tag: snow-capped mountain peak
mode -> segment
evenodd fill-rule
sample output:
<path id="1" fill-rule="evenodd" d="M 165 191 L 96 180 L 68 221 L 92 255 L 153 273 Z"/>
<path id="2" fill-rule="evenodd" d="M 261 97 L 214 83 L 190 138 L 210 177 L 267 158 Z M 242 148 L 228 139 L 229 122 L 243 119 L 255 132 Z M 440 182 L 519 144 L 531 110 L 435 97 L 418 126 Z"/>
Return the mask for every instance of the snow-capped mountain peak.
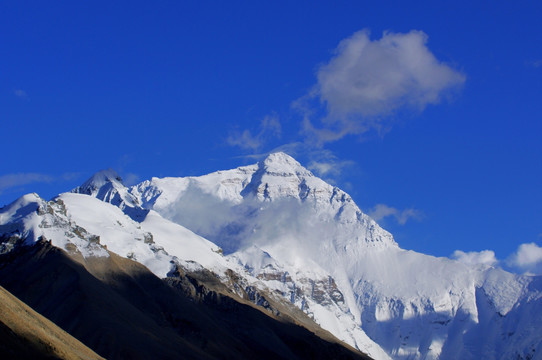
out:
<path id="1" fill-rule="evenodd" d="M 99 171 L 92 176 L 87 180 L 80 186 L 79 186 L 75 192 L 95 196 L 100 189 L 109 184 L 111 187 L 118 188 L 125 188 L 122 179 L 113 169 L 109 168 L 104 170 Z"/>
<path id="2" fill-rule="evenodd" d="M 256 196 L 260 201 L 271 201 L 283 198 L 296 198 L 302 200 L 307 194 L 307 189 L 310 183 L 314 187 L 329 187 L 323 181 L 318 182 L 312 173 L 304 167 L 292 157 L 282 152 L 278 152 L 269 155 L 257 164 L 257 169 L 253 174 L 250 181 L 240 194 L 244 197 Z"/>
<path id="3" fill-rule="evenodd" d="M 43 202 L 44 204 L 44 200 L 40 198 L 38 194 L 34 193 L 30 193 L 25 195 L 7 205 L 0 210 L 0 226 L 3 224 L 8 222 L 8 220 L 12 222 L 16 222 L 23 218 L 29 214 L 36 211 Z"/>
<path id="4" fill-rule="evenodd" d="M 311 172 L 302 166 L 299 162 L 289 155 L 283 152 L 270 153 L 261 163 L 260 167 L 263 167 L 268 174 L 295 174 L 298 176 L 313 176 Z"/>
<path id="5" fill-rule="evenodd" d="M 312 242 L 316 244 L 334 239 L 336 246 L 345 246 L 346 239 L 361 246 L 397 246 L 391 235 L 380 227 L 376 222 L 362 212 L 347 193 L 315 176 L 289 155 L 281 152 L 268 155 L 265 159 L 253 165 L 243 166 L 236 169 L 220 171 L 197 177 L 152 179 L 131 187 L 129 192 L 143 208 L 155 210 L 164 217 L 186 227 L 221 246 L 227 254 L 250 244 L 254 235 L 264 236 L 264 228 L 277 225 L 276 229 L 297 229 L 302 232 L 309 231 L 300 236 L 307 239 L 315 228 L 314 220 L 324 227 L 328 237 L 319 236 Z"/>
<path id="6" fill-rule="evenodd" d="M 130 193 L 128 189 L 124 184 L 121 177 L 112 169 L 108 169 L 97 172 L 80 186 L 70 192 L 89 195 L 103 201 L 108 202 L 122 209 L 129 216 L 136 220 L 142 220 L 148 212 L 140 208 L 138 199 Z"/>
<path id="7" fill-rule="evenodd" d="M 262 286 L 299 308 L 340 339 L 368 353 L 376 359 L 514 358 L 527 359 L 542 352 L 542 338 L 527 331 L 515 331 L 520 327 L 536 329 L 542 321 L 542 282 L 537 278 L 513 275 L 500 269 L 472 267 L 446 258 L 439 258 L 401 249 L 390 234 L 360 210 L 347 193 L 315 176 L 286 153 L 273 153 L 256 164 L 196 177 L 172 178 L 153 178 L 129 188 L 124 186 L 116 173 L 108 171 L 98 173 L 74 191 L 92 196 L 115 205 L 135 221 L 134 226 L 117 216 L 123 227 L 119 232 L 135 227 L 134 233 L 140 233 L 138 226 L 153 234 L 157 245 L 163 246 L 170 254 L 151 254 L 145 246 L 133 256 L 163 275 L 169 263 L 160 262 L 154 265 L 157 255 L 187 254 L 207 269 L 216 263 L 223 269 L 236 267 L 250 274 L 250 287 Z M 76 197 L 62 196 L 68 209 L 97 204 Z M 77 222 L 101 235 L 102 226 L 94 228 L 86 219 L 88 212 L 85 208 Z M 108 243 L 107 247 L 125 250 L 126 246 Z M 20 209 L 34 200 L 21 198 Z M 190 235 L 177 236 L 181 228 Z M 120 236 L 111 237 L 103 235 L 104 242 Z M 100 220 L 103 225 L 113 216 Z"/>

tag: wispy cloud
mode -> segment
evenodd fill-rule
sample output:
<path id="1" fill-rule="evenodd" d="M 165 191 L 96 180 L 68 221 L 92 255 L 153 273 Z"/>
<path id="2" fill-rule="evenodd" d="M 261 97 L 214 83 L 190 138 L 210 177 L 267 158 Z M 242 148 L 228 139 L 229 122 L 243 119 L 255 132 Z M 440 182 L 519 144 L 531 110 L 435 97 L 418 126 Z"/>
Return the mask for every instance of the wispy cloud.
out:
<path id="1" fill-rule="evenodd" d="M 76 180 L 76 179 L 81 177 L 82 175 L 82 173 L 78 172 L 69 172 L 62 174 L 60 177 L 61 180 L 66 181 L 71 181 Z"/>
<path id="2" fill-rule="evenodd" d="M 270 138 L 280 138 L 281 136 L 282 128 L 279 119 L 277 115 L 268 115 L 261 120 L 258 131 L 254 134 L 251 130 L 246 129 L 242 131 L 233 131 L 226 140 L 229 145 L 239 147 L 245 150 L 249 150 L 255 152 L 261 150 Z"/>
<path id="3" fill-rule="evenodd" d="M 407 33 L 384 32 L 382 38 L 372 41 L 368 30 L 362 30 L 341 41 L 334 52 L 334 56 L 317 70 L 317 83 L 308 94 L 294 102 L 293 106 L 304 114 L 303 127 L 305 134 L 321 144 L 337 140 L 349 134 L 361 134 L 370 130 L 387 131 L 387 126 L 382 120 L 399 110 L 406 108 L 422 111 L 427 105 L 439 103 L 445 94 L 461 85 L 465 82 L 465 75 L 438 60 L 426 45 L 428 37 L 424 32 L 414 30 Z M 320 127 L 314 126 L 315 120 L 321 123 Z"/>
<path id="4" fill-rule="evenodd" d="M 122 177 L 124 185 L 129 186 L 131 186 L 137 184 L 139 181 L 140 183 L 140 176 L 134 173 L 127 173 L 122 176 Z"/>
<path id="5" fill-rule="evenodd" d="M 15 173 L 3 175 L 0 176 L 0 194 L 5 191 L 9 189 L 19 187 L 30 184 L 45 183 L 51 183 L 57 181 L 71 181 L 75 180 L 81 176 L 81 173 L 75 172 L 68 172 L 58 176 L 52 176 L 47 174 L 37 173 Z"/>
<path id="6" fill-rule="evenodd" d="M 498 261 L 493 250 L 485 250 L 478 252 L 474 251 L 470 252 L 464 252 L 460 250 L 456 250 L 451 256 L 451 258 L 459 261 L 468 265 L 481 265 L 494 266 L 498 264 Z"/>
<path id="7" fill-rule="evenodd" d="M 336 178 L 340 178 L 343 172 L 356 166 L 356 163 L 350 160 L 344 160 L 340 159 L 329 150 L 323 149 L 319 151 L 315 150 L 309 156 L 310 160 L 308 164 L 308 168 L 317 175 L 323 178 L 328 182 L 334 183 Z"/>
<path id="8" fill-rule="evenodd" d="M 542 67 L 542 59 L 537 59 L 539 60 L 535 60 L 527 61 L 526 64 L 527 66 L 535 68 L 538 68 Z"/>
<path id="9" fill-rule="evenodd" d="M 28 96 L 26 92 L 24 90 L 20 89 L 15 89 L 14 92 L 15 96 L 22 98 L 27 98 Z"/>
<path id="10" fill-rule="evenodd" d="M 374 208 L 368 211 L 368 215 L 376 221 L 378 221 L 390 216 L 394 217 L 397 222 L 401 225 L 404 225 L 410 219 L 419 221 L 423 219 L 424 215 L 421 211 L 413 208 L 409 208 L 402 210 L 400 210 L 394 207 L 391 207 L 385 204 L 377 204 Z"/>
<path id="11" fill-rule="evenodd" d="M 331 161 L 312 161 L 308 164 L 308 168 L 313 172 L 321 176 L 325 176 L 329 174 L 331 174 L 340 173 L 341 169 L 344 166 L 341 164 L 337 164 L 337 162 Z"/>
<path id="12" fill-rule="evenodd" d="M 508 257 L 506 261 L 508 265 L 517 269 L 521 272 L 540 275 L 542 274 L 542 247 L 533 242 L 534 243 L 525 243 L 520 245 L 515 253 Z"/>
<path id="13" fill-rule="evenodd" d="M 0 176 L 0 193 L 10 188 L 29 184 L 34 183 L 48 183 L 53 182 L 54 178 L 50 176 L 45 174 L 35 173 L 14 173 Z"/>

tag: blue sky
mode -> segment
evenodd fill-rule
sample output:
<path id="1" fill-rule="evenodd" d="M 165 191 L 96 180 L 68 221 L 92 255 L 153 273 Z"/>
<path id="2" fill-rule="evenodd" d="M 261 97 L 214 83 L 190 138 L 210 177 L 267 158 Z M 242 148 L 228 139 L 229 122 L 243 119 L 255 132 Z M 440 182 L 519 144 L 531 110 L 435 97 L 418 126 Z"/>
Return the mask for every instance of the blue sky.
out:
<path id="1" fill-rule="evenodd" d="M 6 1 L 0 2 L 0 121 L 3 149 L 0 171 L 0 207 L 33 190 L 46 199 L 74 187 L 100 169 L 112 167 L 131 183 L 152 177 L 198 175 L 255 162 L 263 154 L 278 149 L 285 150 L 316 173 L 350 193 L 358 205 L 393 233 L 401 247 L 440 256 L 452 255 L 467 261 L 495 262 L 518 271 L 540 271 L 542 263 L 542 39 L 542 3 L 538 1 L 505 2 L 459 1 L 421 2 L 382 1 L 292 2 L 68 2 Z"/>

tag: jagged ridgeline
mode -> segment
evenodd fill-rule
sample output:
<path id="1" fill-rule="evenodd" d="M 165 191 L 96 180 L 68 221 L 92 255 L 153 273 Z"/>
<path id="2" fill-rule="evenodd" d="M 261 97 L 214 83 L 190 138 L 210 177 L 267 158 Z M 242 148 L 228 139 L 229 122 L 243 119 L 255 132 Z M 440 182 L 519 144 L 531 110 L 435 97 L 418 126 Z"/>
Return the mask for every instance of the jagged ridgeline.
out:
<path id="1" fill-rule="evenodd" d="M 280 358 L 344 358 L 368 355 L 375 359 L 533 359 L 542 355 L 542 282 L 539 276 L 518 276 L 490 266 L 470 266 L 445 258 L 439 258 L 401 249 L 391 235 L 361 211 L 348 194 L 316 177 L 286 153 L 275 153 L 256 164 L 197 177 L 155 178 L 127 188 L 113 170 L 99 172 L 78 188 L 47 201 L 31 193 L 0 210 L 1 284 L 43 314 L 66 325 L 65 329 L 79 339 L 91 329 L 104 332 L 99 323 L 83 324 L 91 319 L 116 318 L 120 327 L 106 333 L 128 348 L 130 343 L 144 344 L 141 331 L 159 334 L 147 348 L 124 354 L 125 348 L 108 343 L 105 336 L 89 336 L 87 345 L 105 357 L 142 356 L 162 348 L 164 359 L 174 353 L 197 357 L 221 357 L 218 348 L 227 348 L 226 354 L 249 357 L 268 353 Z M 73 274 L 58 284 L 47 277 L 33 278 L 44 271 Z M 89 309 L 75 321 L 63 313 L 80 307 Z M 103 302 L 115 299 L 114 305 L 133 312 L 121 313 Z M 126 330 L 121 321 L 124 317 L 139 320 Z M 50 304 L 62 303 L 61 299 L 71 299 L 63 311 Z M 46 298 L 52 288 L 59 290 L 59 298 Z M 93 346 L 105 348 L 105 356 Z M 44 292 L 24 290 L 36 287 Z M 78 302 L 71 298 L 94 300 Z M 129 330 L 130 336 L 117 335 Z"/>

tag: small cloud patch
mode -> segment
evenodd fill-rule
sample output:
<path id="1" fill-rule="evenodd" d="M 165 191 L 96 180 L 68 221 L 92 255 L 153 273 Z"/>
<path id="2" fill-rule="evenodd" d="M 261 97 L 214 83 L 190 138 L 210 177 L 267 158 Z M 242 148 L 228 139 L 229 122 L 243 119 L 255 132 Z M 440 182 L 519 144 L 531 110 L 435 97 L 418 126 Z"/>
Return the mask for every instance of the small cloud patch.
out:
<path id="1" fill-rule="evenodd" d="M 428 36 L 422 31 L 413 30 L 407 33 L 384 32 L 381 38 L 372 40 L 368 30 L 362 30 L 341 41 L 334 52 L 334 56 L 317 70 L 317 83 L 308 94 L 294 102 L 294 107 L 304 114 L 303 127 L 305 133 L 319 144 L 338 140 L 349 134 L 361 134 L 373 129 L 384 133 L 389 127 L 382 121 L 400 109 L 411 109 L 421 112 L 427 105 L 439 103 L 446 94 L 462 85 L 465 81 L 465 75 L 437 59 L 427 46 Z M 317 109 L 323 107 L 324 114 L 318 119 L 322 126 L 315 126 L 313 122 Z"/>
<path id="2" fill-rule="evenodd" d="M 533 242 L 534 243 L 525 243 L 520 245 L 515 253 L 512 254 L 506 261 L 508 265 L 517 269 L 521 272 L 531 274 L 542 275 L 542 248 Z"/>
<path id="3" fill-rule="evenodd" d="M 28 96 L 26 92 L 24 90 L 20 89 L 16 89 L 15 91 L 14 89 L 14 95 L 20 98 L 27 98 Z"/>
<path id="4" fill-rule="evenodd" d="M 464 252 L 460 250 L 456 250 L 451 256 L 451 258 L 459 261 L 465 264 L 470 265 L 481 265 L 494 266 L 498 264 L 498 261 L 493 250 L 483 250 L 479 252 L 474 251 L 470 252 Z"/>
<path id="5" fill-rule="evenodd" d="M 48 183 L 53 182 L 54 178 L 50 176 L 45 174 L 35 173 L 14 173 L 0 176 L 0 193 L 8 189 L 15 187 L 29 184 L 34 183 Z"/>
<path id="6" fill-rule="evenodd" d="M 251 131 L 247 129 L 240 131 L 235 131 L 230 134 L 226 140 L 230 146 L 240 147 L 241 149 L 248 150 L 255 152 L 261 150 L 270 138 L 280 138 L 281 136 L 282 128 L 277 115 L 268 115 L 262 119 L 259 125 L 259 131 L 255 134 Z"/>
<path id="7" fill-rule="evenodd" d="M 410 219 L 419 221 L 423 219 L 423 213 L 417 209 L 411 208 L 400 210 L 394 207 L 391 207 L 385 204 L 378 204 L 367 213 L 372 218 L 377 222 L 387 217 L 393 216 L 399 225 L 404 225 L 407 221 L 412 220 Z"/>

